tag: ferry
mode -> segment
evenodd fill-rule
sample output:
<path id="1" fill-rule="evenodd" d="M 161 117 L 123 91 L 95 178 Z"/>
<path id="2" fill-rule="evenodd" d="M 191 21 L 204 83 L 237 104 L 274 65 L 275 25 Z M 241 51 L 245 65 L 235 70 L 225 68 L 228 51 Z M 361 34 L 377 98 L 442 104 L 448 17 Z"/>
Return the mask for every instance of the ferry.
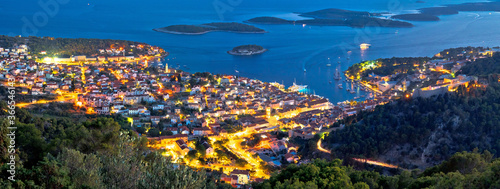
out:
<path id="1" fill-rule="evenodd" d="M 306 89 L 307 89 L 307 85 L 297 85 L 294 81 L 293 85 L 288 88 L 289 90 L 295 92 L 302 91 Z"/>
<path id="2" fill-rule="evenodd" d="M 371 45 L 366 43 L 362 43 L 360 46 L 361 51 L 362 50 L 365 50 L 369 48 Z"/>

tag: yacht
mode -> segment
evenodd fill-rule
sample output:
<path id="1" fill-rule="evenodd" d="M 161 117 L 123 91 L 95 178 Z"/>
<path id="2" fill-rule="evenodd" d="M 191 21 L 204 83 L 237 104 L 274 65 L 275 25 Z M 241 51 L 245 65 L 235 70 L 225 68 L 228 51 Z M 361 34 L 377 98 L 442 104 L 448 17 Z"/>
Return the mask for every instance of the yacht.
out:
<path id="1" fill-rule="evenodd" d="M 302 91 L 306 89 L 307 89 L 307 85 L 297 85 L 294 81 L 293 85 L 288 88 L 290 91 L 295 92 Z"/>
<path id="2" fill-rule="evenodd" d="M 369 48 L 370 46 L 370 44 L 364 43 L 363 42 L 360 46 L 360 47 L 361 50 L 365 50 Z"/>
<path id="3" fill-rule="evenodd" d="M 341 80 L 342 79 L 339 69 L 340 71 L 340 65 L 339 63 L 336 69 L 336 71 L 334 75 L 334 79 L 337 80 Z"/>

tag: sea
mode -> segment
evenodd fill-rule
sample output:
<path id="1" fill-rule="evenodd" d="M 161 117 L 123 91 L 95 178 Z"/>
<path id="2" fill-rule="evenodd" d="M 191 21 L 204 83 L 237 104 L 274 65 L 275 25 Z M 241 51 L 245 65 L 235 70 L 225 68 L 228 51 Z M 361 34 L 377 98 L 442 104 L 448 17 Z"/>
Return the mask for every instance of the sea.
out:
<path id="1" fill-rule="evenodd" d="M 294 82 L 301 85 L 307 85 L 309 93 L 326 97 L 332 102 L 346 101 L 367 94 L 353 86 L 356 93 L 352 94 L 346 90 L 350 85 L 342 80 L 338 81 L 333 79 L 338 64 L 340 63 L 340 71 L 344 71 L 351 65 L 364 60 L 395 57 L 432 56 L 444 49 L 467 46 L 477 46 L 492 47 L 500 45 L 500 12 L 462 12 L 458 15 L 440 16 L 441 21 L 433 22 L 411 22 L 416 26 L 412 28 L 358 28 L 327 26 L 279 25 L 254 25 L 267 31 L 263 34 L 245 34 L 222 32 L 214 32 L 201 35 L 184 35 L 160 33 L 151 29 L 177 24 L 200 24 L 212 22 L 240 22 L 259 16 L 272 16 L 294 20 L 304 19 L 298 13 L 330 8 L 375 12 L 406 13 L 416 12 L 419 8 L 478 1 L 452 0 L 428 0 L 424 1 L 408 0 L 359 0 L 355 1 L 331 0 L 308 1 L 302 0 L 113 0 L 18 0 L 16 1 L 5 1 L 0 4 L 0 35 L 44 36 L 78 38 L 122 39 L 142 42 L 162 47 L 171 54 L 164 61 L 169 67 L 181 69 L 188 72 L 206 72 L 236 75 L 269 82 L 277 82 L 289 86 Z M 252 56 L 233 56 L 225 53 L 237 45 L 256 44 L 269 50 L 263 54 Z M 362 50 L 358 47 L 362 43 L 371 44 L 370 49 Z M 343 84 L 343 89 L 338 88 L 338 84 Z"/>

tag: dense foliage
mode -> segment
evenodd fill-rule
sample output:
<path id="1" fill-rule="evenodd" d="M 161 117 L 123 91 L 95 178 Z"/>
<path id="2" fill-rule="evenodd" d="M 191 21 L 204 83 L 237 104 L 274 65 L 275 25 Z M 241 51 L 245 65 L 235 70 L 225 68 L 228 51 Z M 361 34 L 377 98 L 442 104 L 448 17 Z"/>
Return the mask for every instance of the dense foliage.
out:
<path id="1" fill-rule="evenodd" d="M 494 53 L 492 57 L 478 59 L 475 61 L 468 64 L 461 69 L 461 73 L 469 75 L 487 76 L 487 75 L 500 73 L 500 53 Z"/>
<path id="2" fill-rule="evenodd" d="M 219 176 L 212 174 L 206 174 L 203 170 L 197 171 L 185 166 L 173 164 L 158 152 L 149 150 L 146 146 L 148 140 L 139 137 L 133 133 L 125 130 L 120 130 L 120 125 L 111 118 L 98 118 L 80 123 L 76 123 L 68 118 L 48 118 L 35 116 L 22 109 L 16 109 L 16 154 L 17 165 L 16 172 L 16 181 L 12 182 L 6 179 L 9 175 L 7 162 L 8 158 L 7 147 L 10 140 L 3 137 L 8 133 L 7 127 L 8 123 L 5 117 L 6 113 L 1 110 L 0 129 L 1 138 L 0 143 L 0 169 L 2 176 L 0 180 L 0 188 L 165 188 L 169 187 L 178 188 L 216 188 L 215 179 Z M 1 105 L 3 111 L 7 108 L 3 101 Z"/>
<path id="3" fill-rule="evenodd" d="M 421 173 L 417 170 L 410 171 L 406 170 L 395 176 L 385 176 L 373 171 L 358 171 L 350 167 L 342 166 L 340 160 L 334 160 L 330 162 L 323 160 L 315 160 L 311 163 L 303 164 L 299 166 L 294 164 L 290 165 L 279 173 L 274 175 L 270 179 L 258 184 L 254 184 L 255 188 L 269 189 L 272 188 L 280 189 L 297 188 L 343 188 L 366 189 L 370 188 L 374 189 L 381 188 L 387 189 L 408 188 L 412 189 L 427 188 L 434 188 L 438 189 L 447 188 L 500 188 L 500 159 L 492 160 L 491 154 L 487 152 L 480 154 L 476 152 L 470 153 L 462 152 L 454 155 L 447 161 L 437 166 L 428 169 Z"/>
<path id="4" fill-rule="evenodd" d="M 227 31 L 231 32 L 252 33 L 261 33 L 265 32 L 265 30 L 258 28 L 254 26 L 235 22 L 212 22 L 214 23 L 210 23 L 199 25 L 173 25 L 157 29 L 154 30 L 158 31 L 175 32 L 181 33 L 192 34 L 200 34 L 205 33 L 211 31 Z"/>
<path id="5" fill-rule="evenodd" d="M 351 66 L 347 69 L 346 73 L 350 75 L 355 76 L 359 75 L 362 79 L 373 73 L 380 76 L 385 76 L 394 74 L 398 74 L 405 73 L 410 74 L 415 73 L 416 69 L 422 68 L 424 62 L 431 60 L 427 57 L 393 57 L 394 58 L 380 59 L 371 61 L 367 61 L 355 64 Z"/>
<path id="6" fill-rule="evenodd" d="M 399 14 L 401 15 L 396 15 L 391 17 L 391 18 L 396 19 L 411 21 L 438 21 L 440 20 L 439 17 L 433 15 L 425 14 Z"/>
<path id="7" fill-rule="evenodd" d="M 20 45 L 25 44 L 29 46 L 29 50 L 32 54 L 42 56 L 46 56 L 53 57 L 51 56 L 64 57 L 68 57 L 71 55 L 81 55 L 94 56 L 99 55 L 98 49 L 105 49 L 113 47 L 118 48 L 122 47 L 124 49 L 128 52 L 130 52 L 130 45 L 137 45 L 141 43 L 131 41 L 121 40 L 102 39 L 68 38 L 39 37 L 29 36 L 31 37 L 13 37 L 2 35 L 0 35 L 0 47 L 13 47 L 15 44 Z M 141 54 L 140 50 L 131 51 L 135 54 Z M 46 55 L 42 55 L 38 54 L 42 51 L 46 51 Z"/>
<path id="8" fill-rule="evenodd" d="M 468 88 L 461 87 L 454 93 L 427 99 L 419 98 L 411 100 L 400 100 L 384 106 L 379 106 L 372 112 L 364 112 L 344 120 L 349 125 L 344 129 L 330 134 L 327 139 L 335 147 L 332 151 L 340 155 L 359 155 L 367 157 L 377 157 L 381 155 L 386 155 L 392 150 L 390 158 L 400 163 L 404 160 L 417 161 L 421 161 L 432 165 L 449 157 L 457 151 L 469 151 L 475 148 L 482 150 L 488 150 L 497 155 L 500 151 L 500 86 L 494 79 L 487 88 L 473 88 L 471 83 Z"/>

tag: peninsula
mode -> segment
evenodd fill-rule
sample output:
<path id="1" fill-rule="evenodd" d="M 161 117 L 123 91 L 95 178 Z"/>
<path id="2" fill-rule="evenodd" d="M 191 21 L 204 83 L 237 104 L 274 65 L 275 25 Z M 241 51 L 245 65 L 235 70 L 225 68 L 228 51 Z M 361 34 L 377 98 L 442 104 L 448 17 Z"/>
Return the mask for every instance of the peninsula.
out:
<path id="1" fill-rule="evenodd" d="M 267 51 L 268 50 L 262 47 L 263 46 L 255 45 L 243 45 L 235 47 L 230 51 L 227 51 L 227 53 L 233 55 L 248 56 L 252 55 L 261 54 Z"/>
<path id="2" fill-rule="evenodd" d="M 209 23 L 198 25 L 173 25 L 165 27 L 153 29 L 154 31 L 166 33 L 177 34 L 186 34 L 190 35 L 197 34 L 204 34 L 209 32 L 220 31 L 240 33 L 266 33 L 266 31 L 257 27 L 250 25 L 234 22 L 212 22 L 214 23 Z"/>

